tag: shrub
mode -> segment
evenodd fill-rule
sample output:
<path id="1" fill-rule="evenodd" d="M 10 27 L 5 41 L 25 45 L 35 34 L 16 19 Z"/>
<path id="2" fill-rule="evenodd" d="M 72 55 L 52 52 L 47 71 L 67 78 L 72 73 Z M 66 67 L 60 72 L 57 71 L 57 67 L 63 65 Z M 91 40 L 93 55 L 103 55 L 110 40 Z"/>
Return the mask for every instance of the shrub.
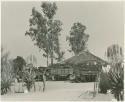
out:
<path id="1" fill-rule="evenodd" d="M 18 82 L 21 78 L 22 80 L 22 72 L 25 65 L 26 67 L 26 63 L 24 59 L 22 58 L 24 57 L 18 56 L 13 60 L 14 73 L 17 78 Z"/>
<path id="2" fill-rule="evenodd" d="M 101 72 L 100 77 L 100 84 L 99 82 L 100 93 L 105 93 L 106 94 L 108 89 L 110 89 L 110 83 L 108 78 L 108 74 L 105 72 Z"/>
<path id="3" fill-rule="evenodd" d="M 26 70 L 23 74 L 23 80 L 25 84 L 26 88 L 27 86 L 28 91 L 30 91 L 33 85 L 34 81 L 33 82 L 34 79 L 32 75 L 27 71 Z"/>
<path id="4" fill-rule="evenodd" d="M 112 66 L 111 70 L 109 72 L 109 79 L 111 83 L 111 91 L 114 95 L 115 98 L 119 101 L 123 100 L 124 92 L 124 69 L 121 65 L 120 63 L 116 63 L 116 64 Z"/>
<path id="5" fill-rule="evenodd" d="M 9 91 L 13 81 L 13 75 L 12 68 L 12 64 L 9 62 L 5 63 L 7 64 L 0 66 L 5 69 L 1 69 L 1 93 L 2 95 L 7 93 Z"/>
<path id="6" fill-rule="evenodd" d="M 13 75 L 14 77 L 13 72 L 13 62 L 10 60 L 9 60 L 8 56 L 9 58 L 9 53 L 8 52 L 4 52 L 4 50 L 2 47 L 1 54 L 1 95 L 6 94 L 9 90 L 13 81 Z"/>
<path id="7" fill-rule="evenodd" d="M 1 83 L 1 95 L 5 94 L 9 91 L 12 84 L 13 83 L 9 80 L 4 81 L 6 80 L 2 80 Z"/>

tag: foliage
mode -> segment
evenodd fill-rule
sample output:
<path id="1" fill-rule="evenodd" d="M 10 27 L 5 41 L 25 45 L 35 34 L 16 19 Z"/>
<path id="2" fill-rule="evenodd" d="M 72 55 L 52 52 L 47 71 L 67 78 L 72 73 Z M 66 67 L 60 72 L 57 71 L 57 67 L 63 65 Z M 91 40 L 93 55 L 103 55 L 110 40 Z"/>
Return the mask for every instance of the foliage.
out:
<path id="1" fill-rule="evenodd" d="M 43 50 L 44 51 L 43 56 L 47 58 L 47 67 L 48 65 L 48 58 L 51 58 L 51 64 L 53 64 L 53 60 L 58 53 L 56 53 L 60 51 L 56 51 L 59 45 L 59 39 L 60 31 L 62 30 L 61 26 L 62 24 L 60 20 L 55 20 L 53 19 L 55 14 L 56 14 L 57 8 L 55 1 L 54 3 L 48 2 L 43 2 L 41 6 L 42 10 L 42 13 L 38 11 L 34 8 L 32 9 L 32 13 L 31 17 L 32 16 L 29 21 L 30 25 L 29 31 L 26 32 L 25 35 L 29 35 L 31 37 L 32 41 L 34 41 L 36 46 L 41 50 Z"/>
<path id="2" fill-rule="evenodd" d="M 30 75 L 30 73 L 26 71 L 25 73 L 24 71 L 24 76 L 23 81 L 24 81 L 26 86 L 28 90 L 29 92 L 31 88 L 32 88 L 33 82 L 33 77 L 31 73 Z"/>
<path id="3" fill-rule="evenodd" d="M 47 2 L 43 2 L 41 6 L 43 8 L 43 12 L 48 19 L 52 19 L 56 13 L 57 7 L 55 2 L 53 3 Z"/>
<path id="4" fill-rule="evenodd" d="M 9 91 L 12 84 L 12 80 L 1 80 L 1 95 L 5 94 Z"/>
<path id="5" fill-rule="evenodd" d="M 69 40 L 69 44 L 71 47 L 71 51 L 73 51 L 75 55 L 80 53 L 81 51 L 85 50 L 87 46 L 86 45 L 88 44 L 86 44 L 88 40 L 89 36 L 89 35 L 85 33 L 86 27 L 80 23 L 78 21 L 76 24 L 75 22 L 71 28 L 70 32 L 70 36 L 68 37 L 67 38 L 68 42 Z"/>
<path id="6" fill-rule="evenodd" d="M 14 64 L 14 70 L 15 76 L 18 78 L 16 79 L 21 78 L 22 78 L 22 72 L 25 65 L 26 67 L 26 63 L 24 59 L 22 59 L 24 58 L 20 56 L 16 56 L 18 57 L 13 60 Z"/>
<path id="7" fill-rule="evenodd" d="M 56 42 L 56 44 L 55 51 L 57 55 L 57 58 L 56 58 L 58 62 L 62 61 L 65 53 L 64 52 L 60 50 L 59 37 Z"/>
<path id="8" fill-rule="evenodd" d="M 12 60 L 9 59 L 9 52 L 5 52 L 5 51 L 2 46 L 1 53 L 1 94 L 6 94 L 9 90 L 11 86 L 13 81 L 13 76 L 14 78 L 13 73 L 13 64 Z"/>
<path id="9" fill-rule="evenodd" d="M 35 78 L 36 74 L 35 76 L 35 70 L 34 72 L 33 66 L 30 65 L 26 67 L 30 67 L 27 69 L 27 68 L 23 70 L 23 83 L 24 81 L 26 88 L 27 86 L 28 91 L 30 91 L 32 87 L 35 82 Z M 31 67 L 32 67 L 32 68 L 31 69 Z"/>
<path id="10" fill-rule="evenodd" d="M 124 88 L 124 72 L 123 68 L 124 69 L 122 65 L 123 61 L 123 55 L 122 46 L 121 48 L 118 44 L 114 44 L 112 45 L 107 48 L 106 55 L 111 65 L 111 68 L 108 75 L 109 75 L 109 77 L 111 84 L 111 88 L 112 92 L 114 95 L 114 97 L 118 100 L 123 100 L 123 96 L 124 92 L 123 94 Z"/>
<path id="11" fill-rule="evenodd" d="M 123 55 L 122 46 L 121 48 L 118 44 L 114 44 L 112 45 L 107 48 L 106 55 L 109 61 L 109 62 L 113 64 L 114 63 L 118 63 L 122 61 L 123 59 Z"/>
<path id="12" fill-rule="evenodd" d="M 108 76 L 108 73 L 104 72 L 101 72 L 100 77 L 100 84 L 99 82 L 100 93 L 105 93 L 106 95 L 107 91 L 108 90 L 109 90 L 111 86 L 110 83 Z"/>
<path id="13" fill-rule="evenodd" d="M 122 67 L 120 63 L 116 63 L 111 69 L 109 72 L 109 79 L 111 83 L 111 90 L 114 95 L 115 98 L 119 101 L 123 100 L 124 94 L 124 70 L 123 65 Z"/>

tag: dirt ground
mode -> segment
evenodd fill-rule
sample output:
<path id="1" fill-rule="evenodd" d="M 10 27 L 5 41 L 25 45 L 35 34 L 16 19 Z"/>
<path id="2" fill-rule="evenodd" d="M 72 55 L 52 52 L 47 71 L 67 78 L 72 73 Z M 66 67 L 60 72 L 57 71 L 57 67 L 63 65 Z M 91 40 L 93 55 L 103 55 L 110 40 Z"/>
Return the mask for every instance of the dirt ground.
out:
<path id="1" fill-rule="evenodd" d="M 12 92 L 5 95 L 2 95 L 1 97 L 2 101 L 85 101 L 83 100 L 88 101 L 112 101 L 110 100 L 114 99 L 112 95 L 110 94 L 97 94 L 94 98 L 93 95 L 91 92 L 94 90 L 94 83 L 90 82 L 92 83 L 73 83 L 61 81 L 50 81 L 46 82 L 46 88 L 45 92 L 41 92 L 43 91 L 39 89 L 41 88 L 42 90 L 42 84 L 41 82 L 37 82 L 36 85 L 36 91 L 34 92 L 32 88 L 31 92 L 27 93 L 12 93 Z M 18 84 L 15 89 L 12 88 L 12 90 L 17 90 L 18 89 L 16 88 L 20 86 Z"/>

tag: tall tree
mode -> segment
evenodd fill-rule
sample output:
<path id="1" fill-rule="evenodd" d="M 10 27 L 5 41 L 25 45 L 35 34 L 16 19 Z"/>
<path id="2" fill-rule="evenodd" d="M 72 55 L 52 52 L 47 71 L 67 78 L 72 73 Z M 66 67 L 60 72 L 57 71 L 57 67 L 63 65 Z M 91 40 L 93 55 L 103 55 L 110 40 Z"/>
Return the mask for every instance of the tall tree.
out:
<path id="1" fill-rule="evenodd" d="M 63 60 L 64 56 L 65 53 L 62 51 L 61 50 L 59 40 L 59 38 L 55 40 L 56 42 L 56 44 L 55 49 L 54 49 L 57 55 L 56 56 L 57 61 L 59 62 Z"/>
<path id="2" fill-rule="evenodd" d="M 124 66 L 122 65 L 123 61 L 123 55 L 122 46 L 121 48 L 118 44 L 114 44 L 112 45 L 107 48 L 106 55 L 111 65 L 111 68 L 108 73 L 110 82 L 111 84 L 111 90 L 114 95 L 115 98 L 119 101 L 123 101 L 124 99 Z"/>
<path id="3" fill-rule="evenodd" d="M 18 56 L 13 60 L 14 66 L 14 72 L 16 77 L 22 78 L 22 75 L 24 66 L 26 66 L 26 63 L 24 59 L 22 58 L 24 57 Z"/>
<path id="4" fill-rule="evenodd" d="M 70 36 L 67 37 L 67 39 L 69 42 L 69 46 L 71 46 L 71 51 L 73 51 L 75 55 L 80 53 L 82 51 L 88 48 L 87 47 L 86 44 L 87 46 L 87 40 L 88 42 L 89 35 L 85 33 L 86 28 L 87 27 L 82 24 L 78 22 L 76 24 L 75 22 L 71 28 L 70 32 Z"/>
<path id="5" fill-rule="evenodd" d="M 109 61 L 109 62 L 113 64 L 118 63 L 122 61 L 123 61 L 123 55 L 122 46 L 121 48 L 118 44 L 114 44 L 112 45 L 107 48 L 106 55 Z"/>
<path id="6" fill-rule="evenodd" d="M 54 20 L 54 15 L 56 14 L 57 8 L 55 1 L 54 3 L 48 2 L 43 2 L 41 6 L 42 10 L 42 13 L 38 11 L 34 8 L 32 10 L 32 16 L 29 21 L 30 25 L 29 31 L 27 31 L 25 35 L 29 35 L 34 42 L 35 40 L 35 45 L 39 48 L 44 51 L 43 56 L 47 58 L 47 67 L 48 65 L 48 58 L 51 58 L 51 64 L 53 64 L 53 59 L 56 57 L 54 56 L 56 53 L 55 48 L 57 45 L 57 41 L 59 34 L 60 36 L 60 31 L 62 30 L 61 26 L 62 24 L 60 20 Z"/>

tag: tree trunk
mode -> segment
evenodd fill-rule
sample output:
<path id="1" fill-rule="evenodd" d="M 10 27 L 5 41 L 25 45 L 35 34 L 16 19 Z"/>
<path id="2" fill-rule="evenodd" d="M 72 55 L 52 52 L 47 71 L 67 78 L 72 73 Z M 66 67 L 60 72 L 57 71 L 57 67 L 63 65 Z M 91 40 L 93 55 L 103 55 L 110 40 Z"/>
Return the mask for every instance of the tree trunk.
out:
<path id="1" fill-rule="evenodd" d="M 53 48 L 52 46 L 51 57 L 51 65 L 53 65 Z"/>
<path id="2" fill-rule="evenodd" d="M 43 93 L 45 91 L 46 83 L 46 78 L 45 74 L 46 72 L 46 68 L 43 72 L 43 76 L 42 74 L 43 80 Z M 49 64 L 48 61 L 48 53 L 47 55 L 47 68 Z"/>
<path id="3" fill-rule="evenodd" d="M 47 55 L 47 68 L 48 66 L 48 53 Z"/>
<path id="4" fill-rule="evenodd" d="M 51 65 L 53 65 L 53 57 L 51 57 Z"/>
<path id="5" fill-rule="evenodd" d="M 43 93 L 45 90 L 46 83 L 45 85 L 46 81 L 46 77 L 44 72 L 43 75 Z"/>

